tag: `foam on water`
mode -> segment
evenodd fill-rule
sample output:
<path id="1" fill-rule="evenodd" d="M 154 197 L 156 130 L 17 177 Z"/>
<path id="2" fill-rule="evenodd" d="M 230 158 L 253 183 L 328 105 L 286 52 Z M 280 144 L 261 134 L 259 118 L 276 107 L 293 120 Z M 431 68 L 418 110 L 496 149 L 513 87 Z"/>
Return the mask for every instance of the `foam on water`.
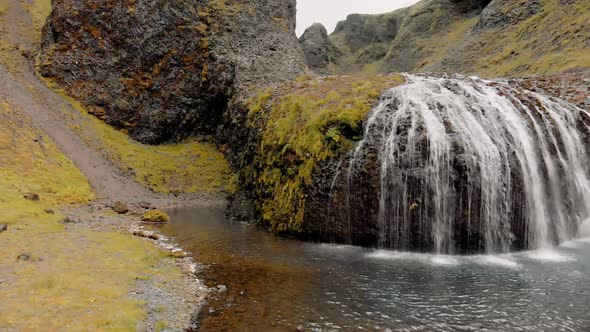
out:
<path id="1" fill-rule="evenodd" d="M 431 257 L 430 262 L 435 265 L 450 266 L 456 266 L 461 264 L 459 260 L 456 258 L 451 256 L 445 255 L 436 255 Z"/>
<path id="2" fill-rule="evenodd" d="M 405 252 L 392 251 L 384 250 L 376 250 L 376 251 L 366 254 L 365 257 L 374 259 L 393 260 L 408 260 L 417 259 L 420 254 Z"/>
<path id="3" fill-rule="evenodd" d="M 581 248 L 583 245 L 583 239 L 579 240 L 575 240 L 569 241 L 563 243 L 559 246 L 560 248 L 575 249 Z"/>
<path id="4" fill-rule="evenodd" d="M 456 266 L 462 264 L 458 256 L 429 254 L 415 253 L 394 251 L 382 250 L 378 250 L 373 252 L 372 252 L 365 255 L 366 258 L 375 259 L 390 260 L 394 261 L 399 260 L 415 261 L 423 263 L 428 264 L 443 266 Z"/>
<path id="5" fill-rule="evenodd" d="M 513 260 L 513 257 L 510 255 L 481 255 L 479 256 L 474 256 L 472 259 L 475 263 L 483 265 L 492 266 L 498 266 L 515 269 L 520 268 L 520 264 Z"/>
<path id="6" fill-rule="evenodd" d="M 548 249 L 542 249 L 525 253 L 527 257 L 538 261 L 555 262 L 564 262 L 575 261 L 575 258 L 567 254 L 558 252 L 559 251 Z"/>

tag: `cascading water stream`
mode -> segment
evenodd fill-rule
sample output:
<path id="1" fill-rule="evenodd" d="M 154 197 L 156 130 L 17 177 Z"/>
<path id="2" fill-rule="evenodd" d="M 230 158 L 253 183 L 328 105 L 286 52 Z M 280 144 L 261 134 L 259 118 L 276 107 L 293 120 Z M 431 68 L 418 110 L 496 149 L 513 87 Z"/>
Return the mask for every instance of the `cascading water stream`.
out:
<path id="1" fill-rule="evenodd" d="M 379 247 L 402 249 L 429 248 L 438 253 L 471 252 L 507 252 L 513 249 L 537 249 L 549 247 L 575 237 L 581 223 L 590 217 L 590 162 L 586 145 L 589 134 L 590 114 L 574 105 L 533 92 L 512 87 L 506 83 L 459 77 L 441 78 L 408 75 L 408 83 L 386 92 L 366 123 L 364 138 L 349 155 L 349 163 L 337 176 L 346 176 L 344 188 L 348 212 L 346 224 L 351 228 L 351 207 L 358 195 L 354 195 L 358 181 L 353 180 L 363 172 L 370 172 L 370 151 L 378 151 L 379 192 L 374 194 L 379 203 L 376 219 Z"/>

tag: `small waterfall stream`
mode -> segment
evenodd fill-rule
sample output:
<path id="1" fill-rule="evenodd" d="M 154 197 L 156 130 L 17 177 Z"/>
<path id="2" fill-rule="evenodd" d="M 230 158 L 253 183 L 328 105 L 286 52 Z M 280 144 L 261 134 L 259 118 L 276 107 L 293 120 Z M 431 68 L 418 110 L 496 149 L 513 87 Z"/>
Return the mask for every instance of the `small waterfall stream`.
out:
<path id="1" fill-rule="evenodd" d="M 386 92 L 366 123 L 364 138 L 350 154 L 348 164 L 344 163 L 335 177 L 344 177 L 347 215 L 346 226 L 351 227 L 351 207 L 360 195 L 355 195 L 356 187 L 367 185 L 361 175 L 378 171 L 379 184 L 374 199 L 379 201 L 376 217 L 379 247 L 411 250 L 417 246 L 414 242 L 423 242 L 436 253 L 477 252 L 499 253 L 517 249 L 536 249 L 549 247 L 577 236 L 579 225 L 590 216 L 590 161 L 587 148 L 590 119 L 588 112 L 566 102 L 510 86 L 506 83 L 459 77 L 439 78 L 409 75 L 407 84 L 392 89 Z"/>

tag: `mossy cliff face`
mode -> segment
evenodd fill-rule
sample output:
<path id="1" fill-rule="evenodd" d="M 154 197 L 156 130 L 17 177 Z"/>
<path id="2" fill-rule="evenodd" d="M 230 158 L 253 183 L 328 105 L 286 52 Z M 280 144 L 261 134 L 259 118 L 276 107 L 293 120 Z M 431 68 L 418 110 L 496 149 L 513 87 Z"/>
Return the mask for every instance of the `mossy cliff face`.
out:
<path id="1" fill-rule="evenodd" d="M 403 82 L 403 77 L 397 75 L 389 76 L 359 77 L 334 77 L 320 78 L 304 77 L 273 90 L 264 90 L 246 104 L 249 111 L 246 122 L 249 132 L 249 140 L 254 143 L 243 148 L 237 161 L 240 170 L 238 183 L 241 190 L 248 193 L 256 203 L 256 211 L 266 225 L 277 231 L 301 235 L 309 233 L 317 221 L 308 217 L 308 205 L 314 198 L 310 190 L 318 179 L 332 179 L 332 170 L 323 166 L 332 163 L 350 151 L 356 142 L 362 138 L 363 123 L 382 92 Z"/>
<path id="2" fill-rule="evenodd" d="M 39 65 L 41 74 L 55 81 L 72 96 L 82 102 L 90 112 L 115 127 L 126 130 L 135 140 L 154 144 L 169 140 L 180 140 L 191 135 L 207 135 L 215 133 L 231 96 L 240 95 L 251 86 L 257 87 L 296 77 L 305 71 L 303 57 L 294 33 L 295 2 L 291 0 L 272 1 L 266 0 L 237 1 L 229 0 L 191 1 L 134 1 L 62 0 L 53 2 L 53 10 L 44 29 Z"/>
<path id="3" fill-rule="evenodd" d="M 590 2 L 582 0 L 535 0 L 531 1 L 513 0 L 474 1 L 470 0 L 423 0 L 413 6 L 383 15 L 350 15 L 346 21 L 340 22 L 329 38 L 344 55 L 327 65 L 322 70 L 340 74 L 354 72 L 374 73 L 379 72 L 453 72 L 491 77 L 557 73 L 590 67 L 590 58 L 584 55 L 590 53 L 590 35 L 585 27 L 590 23 Z M 306 44 L 302 45 L 307 54 Z"/>

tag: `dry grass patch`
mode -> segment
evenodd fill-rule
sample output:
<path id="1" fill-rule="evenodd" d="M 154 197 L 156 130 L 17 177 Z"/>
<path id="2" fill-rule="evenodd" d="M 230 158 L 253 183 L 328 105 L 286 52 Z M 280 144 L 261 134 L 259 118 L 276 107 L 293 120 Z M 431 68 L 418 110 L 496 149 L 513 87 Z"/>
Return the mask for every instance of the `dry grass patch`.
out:
<path id="1" fill-rule="evenodd" d="M 8 224 L 8 230 L 0 234 L 0 330 L 70 330 L 133 331 L 145 316 L 142 302 L 129 298 L 128 293 L 136 278 L 161 273 L 152 266 L 165 256 L 150 243 L 124 234 L 108 232 L 96 232 L 83 228 L 66 229 L 58 222 L 64 216 L 46 213 L 44 209 L 55 209 L 65 205 L 87 203 L 95 197 L 84 175 L 59 150 L 51 140 L 37 129 L 23 113 L 10 107 L 5 101 L 0 101 L 0 224 Z M 23 195 L 31 191 L 39 195 L 39 201 L 26 200 Z M 16 258 L 24 252 L 31 257 L 27 262 Z"/>

